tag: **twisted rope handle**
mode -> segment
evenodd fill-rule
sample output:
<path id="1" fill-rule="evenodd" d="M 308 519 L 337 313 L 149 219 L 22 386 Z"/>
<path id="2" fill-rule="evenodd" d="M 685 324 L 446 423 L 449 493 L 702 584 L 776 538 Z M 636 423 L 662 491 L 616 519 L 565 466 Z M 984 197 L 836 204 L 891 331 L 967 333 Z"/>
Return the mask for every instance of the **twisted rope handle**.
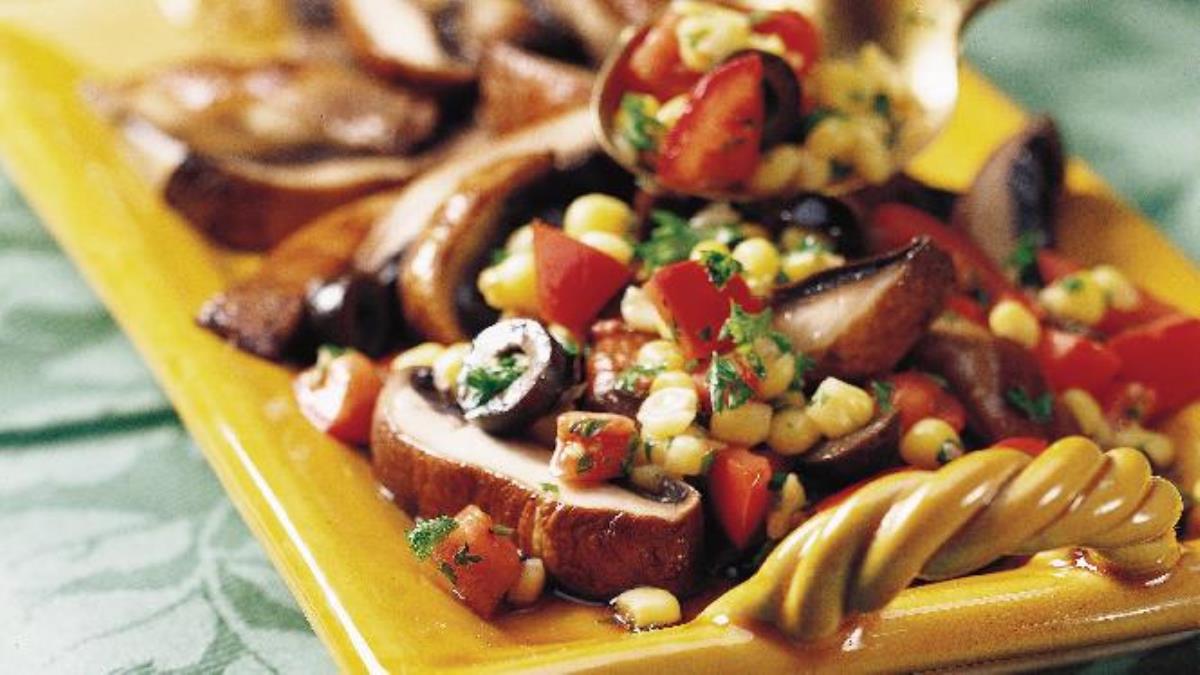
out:
<path id="1" fill-rule="evenodd" d="M 853 493 L 844 502 L 811 518 L 785 538 L 753 577 L 721 597 L 705 610 L 703 617 L 747 617 L 774 622 L 790 637 L 807 640 L 834 633 L 849 615 L 881 609 L 916 579 L 941 580 L 970 573 L 1006 555 L 1028 554 L 1071 545 L 1093 550 L 1102 566 L 1136 575 L 1155 575 L 1172 567 L 1181 555 L 1173 527 L 1182 513 L 1182 501 L 1174 485 L 1154 475 L 1143 453 L 1126 447 L 1103 453 L 1090 439 L 1070 436 L 1055 443 L 1035 458 L 1015 450 L 999 448 L 973 452 L 934 472 L 912 471 L 883 476 Z"/>

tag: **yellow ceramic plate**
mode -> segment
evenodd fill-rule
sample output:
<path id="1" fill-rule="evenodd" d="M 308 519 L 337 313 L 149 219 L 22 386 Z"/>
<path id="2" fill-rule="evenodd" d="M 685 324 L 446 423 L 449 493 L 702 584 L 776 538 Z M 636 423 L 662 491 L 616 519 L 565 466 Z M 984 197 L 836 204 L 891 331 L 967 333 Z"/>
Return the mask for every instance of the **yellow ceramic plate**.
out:
<path id="1" fill-rule="evenodd" d="M 196 4 L 173 1 L 0 0 L 0 154 L 7 170 L 144 355 L 234 501 L 341 666 L 347 671 L 539 669 L 556 672 L 573 669 L 646 670 L 667 667 L 682 671 L 849 669 L 910 669 L 1010 659 L 1164 636 L 1200 627 L 1200 543 L 1193 542 L 1178 570 L 1153 585 L 1138 588 L 1041 558 L 1022 569 L 929 585 L 907 591 L 888 608 L 853 625 L 832 641 L 801 647 L 740 628 L 696 624 L 642 635 L 625 635 L 594 608 L 558 603 L 491 624 L 479 620 L 419 572 L 403 541 L 408 519 L 381 496 L 364 459 L 311 429 L 292 404 L 288 371 L 237 352 L 193 325 L 191 316 L 206 296 L 226 286 L 241 263 L 214 249 L 170 212 L 130 166 L 112 132 L 83 106 L 76 92 L 81 78 L 126 74 L 145 65 L 202 51 L 214 42 L 230 53 L 252 53 L 265 45 L 171 26 L 157 9 Z M 1200 275 L 1150 227 L 1116 200 L 1091 172 L 1073 164 L 1062 237 L 1066 250 L 1085 261 L 1115 260 L 1136 280 L 1192 312 L 1200 313 Z M 961 189 L 996 143 L 1021 125 L 1021 112 L 972 72 L 966 71 L 962 105 L 946 136 L 919 161 L 920 175 L 937 184 Z"/>

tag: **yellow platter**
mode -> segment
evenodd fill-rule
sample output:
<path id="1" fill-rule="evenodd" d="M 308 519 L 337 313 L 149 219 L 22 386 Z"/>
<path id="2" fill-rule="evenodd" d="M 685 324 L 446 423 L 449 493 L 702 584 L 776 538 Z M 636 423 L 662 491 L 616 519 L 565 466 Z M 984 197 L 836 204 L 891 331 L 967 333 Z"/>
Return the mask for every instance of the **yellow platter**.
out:
<path id="1" fill-rule="evenodd" d="M 694 623 L 667 630 L 627 636 L 594 608 L 558 602 L 493 623 L 482 622 L 421 573 L 403 543 L 409 519 L 381 496 L 365 459 L 311 429 L 292 404 L 288 371 L 238 352 L 193 325 L 191 317 L 202 301 L 246 268 L 247 260 L 218 251 L 167 209 L 127 160 L 115 135 L 83 105 L 77 91 L 82 78 L 117 76 L 220 45 L 223 53 L 250 54 L 271 48 L 260 41 L 212 35 L 168 23 L 159 9 L 174 2 L 0 1 L 0 154 L 5 168 L 140 350 L 240 511 L 288 583 L 318 633 L 345 671 L 490 671 L 507 669 L 641 671 L 667 667 L 679 672 L 922 669 L 966 664 L 1027 663 L 1051 653 L 1099 654 L 1111 643 L 1150 644 L 1200 627 L 1200 540 L 1191 540 L 1177 569 L 1150 584 L 1132 585 L 1070 565 L 1061 554 L 1043 554 L 1022 568 L 912 588 L 879 613 L 862 618 L 831 640 L 800 646 L 773 637 L 772 631 Z M 1114 261 L 1137 281 L 1190 312 L 1200 314 L 1200 273 L 1080 163 L 1071 163 L 1061 241 L 1068 252 L 1087 262 Z M 946 135 L 918 160 L 917 174 L 937 185 L 962 189 L 997 143 L 1021 126 L 1022 112 L 973 72 L 965 69 L 962 103 Z M 1192 406 L 1192 423 L 1200 426 L 1200 406 Z"/>

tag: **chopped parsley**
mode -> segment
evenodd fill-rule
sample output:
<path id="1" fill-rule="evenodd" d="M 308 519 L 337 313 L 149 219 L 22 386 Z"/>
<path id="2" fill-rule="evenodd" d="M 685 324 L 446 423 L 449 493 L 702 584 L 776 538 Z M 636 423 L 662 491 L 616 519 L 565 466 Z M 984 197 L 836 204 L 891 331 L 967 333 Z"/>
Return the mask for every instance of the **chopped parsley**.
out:
<path id="1" fill-rule="evenodd" d="M 877 406 L 881 412 L 887 413 L 893 409 L 892 398 L 894 391 L 894 385 L 888 381 L 873 380 L 871 383 L 872 389 Z"/>
<path id="2" fill-rule="evenodd" d="M 1061 284 L 1065 290 L 1070 293 L 1076 293 L 1082 290 L 1084 286 L 1084 282 L 1083 279 L 1076 275 L 1072 275 L 1062 279 Z"/>
<path id="3" fill-rule="evenodd" d="M 795 370 L 791 387 L 792 390 L 797 391 L 803 390 L 806 376 L 816 365 L 815 359 L 803 353 L 795 353 Z"/>
<path id="4" fill-rule="evenodd" d="M 1044 238 L 1041 232 L 1031 230 L 1021 233 L 1018 237 L 1013 251 L 1006 260 L 1006 266 L 1014 271 L 1019 282 L 1027 286 L 1036 286 L 1041 281 L 1038 273 L 1037 262 L 1037 252 L 1044 244 Z"/>
<path id="5" fill-rule="evenodd" d="M 708 388 L 714 411 L 719 412 L 737 408 L 744 404 L 752 398 L 753 391 L 743 378 L 736 365 L 732 359 L 714 354 L 706 378 Z"/>
<path id="6" fill-rule="evenodd" d="M 440 517 L 425 520 L 417 524 L 408 534 L 408 545 L 418 559 L 424 560 L 429 558 L 438 544 L 445 540 L 458 526 L 457 520 L 449 516 L 438 516 Z"/>
<path id="7" fill-rule="evenodd" d="M 960 455 L 961 451 L 961 447 L 952 441 L 948 440 L 943 443 L 938 452 L 936 458 L 937 462 L 943 465 L 948 463 Z"/>
<path id="8" fill-rule="evenodd" d="M 737 303 L 731 303 L 730 314 L 721 329 L 719 337 L 733 341 L 737 345 L 751 345 L 760 337 L 770 337 L 773 314 L 769 307 L 758 313 L 749 313 Z"/>
<path id="9" fill-rule="evenodd" d="M 659 134 L 663 131 L 663 126 L 648 109 L 646 97 L 627 93 L 620 99 L 619 114 L 624 118 L 621 127 L 622 134 L 632 147 L 640 151 L 651 151 L 656 148 Z"/>
<path id="10" fill-rule="evenodd" d="M 723 288 L 733 276 L 742 271 L 742 265 L 730 255 L 715 250 L 707 250 L 702 253 L 700 261 L 707 271 L 709 279 L 717 288 Z"/>
<path id="11" fill-rule="evenodd" d="M 585 453 L 578 458 L 576 464 L 576 474 L 582 474 L 586 473 L 594 467 L 595 463 L 594 457 L 590 454 Z"/>
<path id="12" fill-rule="evenodd" d="M 465 543 L 456 551 L 454 558 L 454 563 L 460 567 L 465 567 L 482 561 L 484 557 L 474 554 L 470 554 L 469 545 Z"/>
<path id="13" fill-rule="evenodd" d="M 608 420 L 600 418 L 588 417 L 572 423 L 569 428 L 570 433 L 586 438 L 592 438 L 601 432 L 608 425 Z"/>
<path id="14" fill-rule="evenodd" d="M 769 482 L 768 485 L 769 490 L 775 492 L 781 490 L 790 472 L 784 471 L 778 471 L 773 473 Z"/>
<path id="15" fill-rule="evenodd" d="M 439 571 L 450 581 L 452 585 L 457 585 L 457 574 L 452 565 L 449 562 L 443 561 L 438 566 Z"/>
<path id="16" fill-rule="evenodd" d="M 707 475 L 709 472 L 716 457 L 717 452 L 711 450 L 702 457 L 700 469 L 701 475 Z"/>
<path id="17" fill-rule="evenodd" d="M 663 210 L 653 210 L 649 216 L 654 226 L 647 239 L 635 247 L 636 254 L 651 270 L 687 259 L 693 247 L 702 240 L 702 232 L 690 226 L 687 220 L 669 211 Z"/>
<path id="18" fill-rule="evenodd" d="M 875 95 L 872 104 L 872 108 L 877 115 L 890 119 L 891 115 L 891 99 L 886 93 L 879 93 Z"/>
<path id="19" fill-rule="evenodd" d="M 828 118 L 843 116 L 833 109 L 825 108 L 819 108 L 804 116 L 801 121 L 802 138 L 806 138 L 821 122 Z"/>
<path id="20" fill-rule="evenodd" d="M 499 523 L 495 523 L 490 527 L 490 531 L 497 536 L 510 536 L 514 533 L 514 529 L 505 525 Z"/>
<path id="21" fill-rule="evenodd" d="M 494 364 L 475 367 L 467 372 L 465 381 L 466 395 L 459 401 L 463 408 L 468 410 L 485 404 L 506 389 L 526 371 L 527 366 L 514 355 L 510 354 L 499 357 Z"/>
<path id="22" fill-rule="evenodd" d="M 645 366 L 636 364 L 621 371 L 618 375 L 615 382 L 614 387 L 619 390 L 629 393 L 636 393 L 640 384 L 644 378 L 653 378 L 664 370 L 662 366 Z"/>
<path id="23" fill-rule="evenodd" d="M 553 483 L 543 482 L 539 486 L 544 492 L 559 493 L 559 486 Z"/>
<path id="24" fill-rule="evenodd" d="M 1053 411 L 1053 395 L 1048 391 L 1035 398 L 1031 397 L 1024 387 L 1015 387 L 1010 389 L 1005 393 L 1005 397 L 1009 404 L 1018 409 L 1031 421 L 1042 424 L 1047 423 L 1052 419 Z"/>
<path id="25" fill-rule="evenodd" d="M 490 255 L 490 264 L 494 266 L 500 264 L 509 257 L 510 253 L 506 248 L 502 247 L 494 248 Z"/>

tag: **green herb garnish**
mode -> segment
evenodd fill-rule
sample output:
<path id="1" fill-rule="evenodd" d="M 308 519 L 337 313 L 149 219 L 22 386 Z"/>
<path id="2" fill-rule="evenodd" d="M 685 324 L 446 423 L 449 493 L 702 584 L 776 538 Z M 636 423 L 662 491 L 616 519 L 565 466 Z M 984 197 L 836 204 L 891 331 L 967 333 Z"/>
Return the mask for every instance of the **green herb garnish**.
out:
<path id="1" fill-rule="evenodd" d="M 716 457 L 716 451 L 709 451 L 702 457 L 700 471 L 702 475 L 707 475 L 709 472 Z"/>
<path id="2" fill-rule="evenodd" d="M 559 489 L 558 485 L 552 483 L 544 482 L 539 484 L 539 486 L 543 491 L 547 492 L 558 493 Z"/>
<path id="3" fill-rule="evenodd" d="M 800 391 L 804 389 L 806 376 L 816 365 L 815 359 L 803 353 L 795 353 L 795 366 L 793 378 L 790 388 L 794 391 Z"/>
<path id="4" fill-rule="evenodd" d="M 709 280 L 718 288 L 723 288 L 735 274 L 739 274 L 742 270 L 742 265 L 730 255 L 715 250 L 707 250 L 702 253 L 700 261 L 707 271 Z"/>
<path id="5" fill-rule="evenodd" d="M 647 108 L 647 99 L 643 96 L 627 93 L 622 97 L 619 107 L 619 114 L 624 118 L 621 130 L 624 137 L 634 148 L 640 151 L 652 151 L 657 147 L 658 137 L 663 132 L 663 126 Z"/>
<path id="6" fill-rule="evenodd" d="M 443 561 L 438 566 L 439 571 L 450 581 L 452 585 L 457 585 L 457 575 L 452 565 L 449 562 Z"/>
<path id="7" fill-rule="evenodd" d="M 787 471 L 778 471 L 773 473 L 768 485 L 769 490 L 777 492 L 777 491 L 781 490 L 789 474 Z"/>
<path id="8" fill-rule="evenodd" d="M 467 371 L 465 382 L 466 395 L 460 399 L 460 405 L 467 410 L 482 406 L 506 389 L 526 371 L 526 365 L 522 363 L 513 355 L 505 355 L 498 358 L 494 364 L 476 367 Z"/>
<path id="9" fill-rule="evenodd" d="M 662 366 L 644 366 L 635 364 L 621 371 L 618 375 L 614 384 L 615 389 L 629 393 L 637 393 L 640 382 L 645 378 L 653 378 L 664 370 Z"/>
<path id="10" fill-rule="evenodd" d="M 490 531 L 497 536 L 510 536 L 514 533 L 514 529 L 505 525 L 497 523 L 495 523 L 490 527 Z"/>
<path id="11" fill-rule="evenodd" d="M 734 409 L 744 404 L 752 398 L 753 391 L 743 378 L 733 360 L 714 354 L 706 378 L 708 388 L 714 411 L 718 412 Z"/>
<path id="12" fill-rule="evenodd" d="M 891 115 L 891 99 L 886 93 L 879 93 L 875 95 L 872 104 L 872 108 L 877 115 L 890 119 Z"/>
<path id="13" fill-rule="evenodd" d="M 650 215 L 650 219 L 654 226 L 646 240 L 635 247 L 636 254 L 646 265 L 651 270 L 687 259 L 693 247 L 702 240 L 702 233 L 695 228 L 691 227 L 687 220 L 669 211 L 663 210 L 653 210 Z"/>
<path id="14" fill-rule="evenodd" d="M 1076 293 L 1082 290 L 1084 286 L 1084 281 L 1080 277 L 1072 275 L 1065 278 L 1061 282 L 1064 289 L 1070 293 Z"/>
<path id="15" fill-rule="evenodd" d="M 494 266 L 499 264 L 509 257 L 510 253 L 506 248 L 499 247 L 492 250 L 490 256 L 490 264 Z"/>
<path id="16" fill-rule="evenodd" d="M 1042 424 L 1047 423 L 1052 419 L 1053 411 L 1053 395 L 1048 391 L 1035 398 L 1031 397 L 1024 387 L 1015 387 L 1008 390 L 1005 394 L 1006 400 L 1014 407 L 1021 411 L 1031 421 Z"/>
<path id="17" fill-rule="evenodd" d="M 576 474 L 583 474 L 589 471 L 594 467 L 595 461 L 592 455 L 588 454 L 583 454 L 577 459 L 576 466 Z"/>
<path id="18" fill-rule="evenodd" d="M 892 398 L 894 391 L 894 385 L 888 381 L 872 380 L 871 385 L 877 406 L 880 412 L 887 413 L 892 410 Z"/>
<path id="19" fill-rule="evenodd" d="M 465 543 L 455 552 L 454 561 L 457 566 L 463 567 L 483 561 L 483 557 L 475 554 L 470 554 L 469 545 Z"/>
<path id="20" fill-rule="evenodd" d="M 419 523 L 407 535 L 409 546 L 418 559 L 423 560 L 428 559 L 437 545 L 446 539 L 458 526 L 457 520 L 449 516 L 438 516 L 440 517 L 425 520 Z"/>
<path id="21" fill-rule="evenodd" d="M 589 417 L 572 423 L 569 427 L 569 432 L 576 435 L 586 438 L 591 438 L 595 436 L 607 426 L 608 421 L 600 418 Z"/>
<path id="22" fill-rule="evenodd" d="M 1007 266 L 1014 271 L 1020 283 L 1027 286 L 1037 286 L 1041 280 L 1038 273 L 1037 262 L 1037 252 L 1044 244 L 1044 238 L 1041 232 L 1029 230 L 1018 235 L 1015 248 L 1005 261 Z"/>

